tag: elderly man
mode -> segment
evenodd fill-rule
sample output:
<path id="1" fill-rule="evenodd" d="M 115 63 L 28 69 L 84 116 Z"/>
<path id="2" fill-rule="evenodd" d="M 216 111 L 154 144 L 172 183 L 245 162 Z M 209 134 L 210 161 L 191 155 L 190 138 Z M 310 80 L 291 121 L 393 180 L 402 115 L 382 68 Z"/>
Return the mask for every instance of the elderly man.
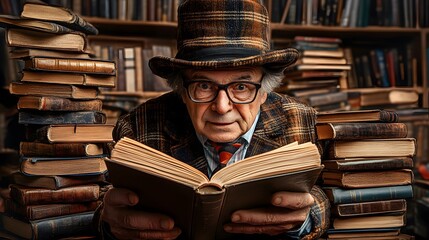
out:
<path id="1" fill-rule="evenodd" d="M 178 53 L 174 58 L 154 57 L 149 63 L 153 73 L 167 79 L 173 91 L 143 104 L 119 119 L 113 134 L 115 140 L 125 137 L 130 137 L 157 149 L 199 169 L 210 177 L 220 164 L 218 155 L 213 143 L 240 143 L 238 148 L 226 164 L 232 164 L 246 157 L 269 151 L 295 141 L 302 143 L 310 141 L 315 142 L 314 126 L 315 122 L 315 111 L 289 97 L 273 93 L 273 89 L 281 83 L 283 70 L 297 60 L 298 52 L 294 49 L 270 51 L 268 38 L 269 22 L 266 9 L 259 0 L 188 0 L 181 3 L 178 10 Z M 240 234 L 237 239 L 241 239 L 245 236 L 251 236 L 255 239 L 316 239 L 325 231 L 328 225 L 329 203 L 320 188 L 314 186 L 310 193 L 278 192 L 272 195 L 272 206 L 265 208 L 238 210 L 231 215 L 230 222 L 224 225 L 225 232 Z M 181 229 L 175 225 L 174 218 L 157 213 L 140 211 L 132 208 L 139 201 L 146 201 L 127 189 L 112 188 L 105 196 L 101 217 L 103 238 L 132 239 L 173 239 L 180 238 Z"/>

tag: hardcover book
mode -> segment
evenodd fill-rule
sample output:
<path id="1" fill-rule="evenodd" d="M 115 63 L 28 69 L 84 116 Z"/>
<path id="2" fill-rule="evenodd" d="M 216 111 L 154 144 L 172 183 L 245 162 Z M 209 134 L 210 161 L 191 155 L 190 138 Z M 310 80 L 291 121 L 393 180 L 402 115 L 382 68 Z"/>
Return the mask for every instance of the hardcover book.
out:
<path id="1" fill-rule="evenodd" d="M 3 229 L 24 239 L 60 239 L 68 237 L 94 234 L 94 231 L 92 227 L 92 223 L 94 212 L 87 212 L 67 215 L 63 215 L 55 217 L 36 220 L 23 220 L 0 212 L 0 223 L 2 221 Z"/>
<path id="2" fill-rule="evenodd" d="M 388 240 L 386 239 L 396 240 L 397 238 L 400 234 L 400 228 L 377 228 L 355 229 L 332 229 L 332 228 L 327 230 L 327 233 L 328 239 L 339 239 L 343 240 L 348 239 L 376 239 L 381 238 L 381 240 Z M 405 240 L 407 239 L 403 239 L 401 240 Z"/>
<path id="3" fill-rule="evenodd" d="M 18 79 L 22 82 L 46 83 L 59 84 L 64 84 L 68 85 L 73 84 L 73 85 L 92 86 L 111 88 L 115 87 L 116 81 L 116 76 L 104 75 L 97 75 L 82 73 L 72 73 L 58 72 L 32 71 L 24 70 L 19 73 L 20 79 Z"/>
<path id="4" fill-rule="evenodd" d="M 51 125 L 43 126 L 38 128 L 34 128 L 28 127 L 26 135 L 27 141 L 36 141 L 48 143 L 107 143 L 113 141 L 112 134 L 113 129 L 115 125 L 105 124 L 83 124 L 73 125 L 68 124 L 64 125 Z"/>
<path id="5" fill-rule="evenodd" d="M 396 112 L 392 111 L 377 109 L 371 110 L 359 110 L 339 112 L 335 112 L 317 113 L 317 123 L 328 123 L 351 122 L 398 122 L 398 116 Z"/>
<path id="6" fill-rule="evenodd" d="M 70 10 L 70 9 L 58 6 L 48 5 L 38 1 L 28 1 L 24 3 L 21 15 L 22 18 L 38 19 L 39 20 L 58 23 L 74 30 L 83 32 L 86 34 L 91 34 L 95 35 L 98 34 L 98 30 L 91 24 L 85 20 L 79 15 Z"/>
<path id="7" fill-rule="evenodd" d="M 88 53 L 78 53 L 61 51 L 49 50 L 38 49 L 24 48 L 18 48 L 18 47 L 13 49 L 9 52 L 8 56 L 13 59 L 33 57 L 48 57 L 69 58 L 74 58 L 89 59 L 90 57 Z"/>
<path id="8" fill-rule="evenodd" d="M 395 200 L 390 200 L 374 201 L 357 203 L 339 204 L 331 206 L 331 213 L 336 216 L 346 217 L 347 216 L 351 217 L 352 216 L 368 215 L 386 213 L 405 213 L 407 209 L 407 203 L 405 199 L 393 199 Z"/>
<path id="9" fill-rule="evenodd" d="M 94 174 L 104 173 L 107 169 L 104 161 L 105 157 L 97 156 L 99 157 L 93 156 L 95 157 L 21 157 L 20 171 L 25 174 L 30 175 L 71 175 Z"/>
<path id="10" fill-rule="evenodd" d="M 8 15 L 0 15 L 0 26 L 4 28 L 22 28 L 29 29 L 46 32 L 53 33 L 61 34 L 62 33 L 68 33 L 72 32 L 72 30 L 68 28 L 58 24 L 50 22 L 34 20 L 30 19 L 23 19 L 16 16 Z"/>
<path id="11" fill-rule="evenodd" d="M 64 176 L 50 175 L 34 176 L 26 175 L 20 172 L 15 172 L 7 178 L 13 183 L 24 186 L 35 188 L 39 188 L 52 189 L 52 190 L 74 186 L 80 185 L 97 184 L 106 184 L 106 178 L 104 173 L 96 174 L 92 174 L 73 176 Z"/>
<path id="12" fill-rule="evenodd" d="M 366 229 L 369 225 L 373 228 L 386 228 L 401 227 L 405 226 L 405 214 L 401 214 L 397 215 L 378 215 L 368 216 L 354 217 L 334 218 L 332 224 L 334 229 Z"/>
<path id="13" fill-rule="evenodd" d="M 372 188 L 350 189 L 344 189 L 337 187 L 324 187 L 323 189 L 331 203 L 336 204 L 354 203 L 370 201 L 390 200 L 395 199 L 407 199 L 413 197 L 413 189 L 412 185 L 403 185 L 399 186 L 376 187 Z"/>
<path id="14" fill-rule="evenodd" d="M 325 167 L 325 170 L 338 171 L 351 171 L 374 170 L 399 169 L 412 169 L 414 165 L 413 162 L 413 158 L 409 157 L 393 157 L 389 158 L 350 158 L 330 160 L 324 160 L 323 163 Z"/>
<path id="15" fill-rule="evenodd" d="M 337 140 L 331 141 L 327 144 L 326 149 L 326 155 L 327 159 L 349 158 L 362 157 L 411 157 L 415 155 L 416 150 L 415 139 L 413 138 L 392 138 L 388 139 L 371 139 L 349 140 Z"/>
<path id="16" fill-rule="evenodd" d="M 9 90 L 11 94 L 22 95 L 47 96 L 80 99 L 95 99 L 98 94 L 98 87 L 88 87 L 72 85 L 56 84 L 41 83 L 21 82 L 12 82 L 9 86 Z"/>
<path id="17" fill-rule="evenodd" d="M 357 188 L 380 187 L 386 186 L 405 185 L 412 184 L 413 180 L 413 173 L 411 169 L 398 169 L 396 170 L 389 170 L 367 171 L 355 171 L 351 172 L 331 171 L 323 171 L 321 177 L 325 186 L 336 186 L 346 188 Z"/>
<path id="18" fill-rule="evenodd" d="M 18 204 L 10 199 L 5 202 L 5 212 L 10 215 L 18 216 L 24 219 L 32 220 L 36 220 L 46 218 L 78 213 L 86 212 L 91 211 L 95 211 L 98 206 L 99 206 L 100 202 L 96 201 L 76 203 L 52 203 L 46 204 L 26 205 L 22 205 Z"/>
<path id="19" fill-rule="evenodd" d="M 24 29 L 13 28 L 9 28 L 6 32 L 6 41 L 8 45 L 12 47 L 35 48 L 40 49 L 68 51 L 73 52 L 85 52 L 87 49 L 87 41 L 86 36 L 80 33 L 76 32 L 67 33 L 59 34 L 37 31 Z"/>
<path id="20" fill-rule="evenodd" d="M 51 204 L 56 203 L 69 203 L 86 202 L 95 201 L 99 199 L 100 195 L 100 188 L 98 184 L 93 184 L 74 186 L 59 189 L 55 190 L 40 188 L 35 188 L 23 186 L 15 184 L 10 184 L 10 196 L 12 200 L 21 205 Z"/>
<path id="21" fill-rule="evenodd" d="M 104 153 L 103 144 L 87 143 L 49 143 L 31 142 L 21 141 L 19 151 L 21 156 L 30 157 L 73 157 L 94 156 L 101 155 Z"/>
<path id="22" fill-rule="evenodd" d="M 45 96 L 20 96 L 16 107 L 20 110 L 27 109 L 31 110 L 48 111 L 102 111 L 102 102 L 100 99 L 86 100 L 78 100 L 65 98 Z"/>
<path id="23" fill-rule="evenodd" d="M 269 206 L 272 193 L 283 190 L 287 191 L 308 192 L 315 182 L 321 169 L 319 152 L 313 143 L 298 144 L 294 143 L 263 154 L 247 158 L 226 167 L 215 173 L 210 180 L 202 173 L 185 163 L 136 141 L 124 137 L 117 143 L 112 151 L 111 159 L 106 160 L 111 183 L 117 187 L 126 187 L 136 192 L 144 201 L 139 202 L 138 208 L 155 211 L 161 211 L 173 217 L 177 225 L 181 228 L 186 239 L 200 239 L 209 237 L 224 238 L 229 235 L 223 230 L 223 225 L 228 222 L 233 211 L 240 209 Z"/>
<path id="24" fill-rule="evenodd" d="M 21 124 L 47 125 L 52 124 L 102 124 L 106 123 L 106 117 L 103 112 L 91 111 L 75 111 L 71 112 L 61 111 L 19 111 L 18 116 L 18 123 Z"/>
<path id="25" fill-rule="evenodd" d="M 103 60 L 97 59 L 88 59 L 66 58 L 42 57 L 31 57 L 24 60 L 25 65 L 25 69 L 35 70 L 40 71 L 51 71 L 60 72 L 81 73 L 96 74 L 109 75 L 116 75 L 116 66 L 114 61 Z"/>
<path id="26" fill-rule="evenodd" d="M 336 140 L 353 140 L 362 139 L 399 138 L 403 138 L 407 137 L 407 125 L 404 123 L 373 123 L 375 122 L 361 123 L 356 122 L 354 123 L 320 123 L 316 125 L 316 131 L 318 139 L 321 140 L 331 139 Z"/>

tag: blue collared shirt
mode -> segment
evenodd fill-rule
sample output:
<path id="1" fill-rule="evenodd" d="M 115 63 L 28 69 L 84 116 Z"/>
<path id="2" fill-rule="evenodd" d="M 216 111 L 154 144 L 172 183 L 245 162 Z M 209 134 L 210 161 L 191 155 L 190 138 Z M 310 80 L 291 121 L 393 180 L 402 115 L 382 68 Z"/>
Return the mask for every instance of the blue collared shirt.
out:
<path id="1" fill-rule="evenodd" d="M 248 148 L 259 118 L 261 112 L 259 112 L 256 117 L 254 122 L 249 130 L 243 135 L 242 135 L 238 141 L 242 144 L 240 148 L 235 152 L 227 164 L 228 165 L 244 159 Z M 208 143 L 207 138 L 199 134 L 196 135 L 203 146 L 205 155 L 208 165 L 208 174 L 210 178 L 213 173 L 213 171 L 217 168 L 218 164 L 218 156 L 217 152 L 212 145 Z M 311 232 L 312 226 L 312 220 L 309 213 L 306 219 L 299 229 L 287 232 L 285 235 L 292 239 L 300 239 L 300 237 L 305 235 Z"/>

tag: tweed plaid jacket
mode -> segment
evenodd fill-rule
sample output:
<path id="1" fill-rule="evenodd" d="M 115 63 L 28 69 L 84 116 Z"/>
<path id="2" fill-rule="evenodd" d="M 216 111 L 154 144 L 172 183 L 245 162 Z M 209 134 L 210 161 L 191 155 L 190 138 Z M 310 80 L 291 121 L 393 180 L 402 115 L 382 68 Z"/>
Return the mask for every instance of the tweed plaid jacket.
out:
<path id="1" fill-rule="evenodd" d="M 137 140 L 176 158 L 198 169 L 207 175 L 207 162 L 204 155 L 203 148 L 196 135 L 191 121 L 187 113 L 186 107 L 179 96 L 174 93 L 167 93 L 158 98 L 150 100 L 120 118 L 113 132 L 113 137 L 116 142 L 122 137 L 127 137 Z M 266 101 L 261 107 L 261 113 L 253 136 L 245 156 L 250 156 L 266 152 L 295 141 L 301 143 L 311 141 L 316 142 L 314 129 L 316 114 L 315 110 L 299 102 L 292 98 L 274 93 L 270 93 Z M 329 202 L 320 188 L 316 186 L 311 191 L 315 201 L 310 213 L 313 220 L 313 231 L 303 239 L 316 239 L 327 229 L 329 222 Z"/>

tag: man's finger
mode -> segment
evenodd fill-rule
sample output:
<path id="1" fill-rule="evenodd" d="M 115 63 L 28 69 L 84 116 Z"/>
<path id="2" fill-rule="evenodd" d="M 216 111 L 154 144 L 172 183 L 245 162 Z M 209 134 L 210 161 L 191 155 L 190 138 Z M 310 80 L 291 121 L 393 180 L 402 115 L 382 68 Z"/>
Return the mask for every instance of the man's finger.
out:
<path id="1" fill-rule="evenodd" d="M 137 195 L 133 192 L 130 190 L 122 188 L 112 188 L 105 194 L 104 199 L 105 205 L 110 206 L 118 207 L 133 206 L 138 203 L 139 200 Z"/>
<path id="2" fill-rule="evenodd" d="M 285 191 L 281 192 L 274 193 L 272 199 L 272 204 L 275 206 L 293 209 L 298 209 L 305 208 L 314 204 L 314 199 L 310 193 L 287 192 L 286 192 Z"/>

